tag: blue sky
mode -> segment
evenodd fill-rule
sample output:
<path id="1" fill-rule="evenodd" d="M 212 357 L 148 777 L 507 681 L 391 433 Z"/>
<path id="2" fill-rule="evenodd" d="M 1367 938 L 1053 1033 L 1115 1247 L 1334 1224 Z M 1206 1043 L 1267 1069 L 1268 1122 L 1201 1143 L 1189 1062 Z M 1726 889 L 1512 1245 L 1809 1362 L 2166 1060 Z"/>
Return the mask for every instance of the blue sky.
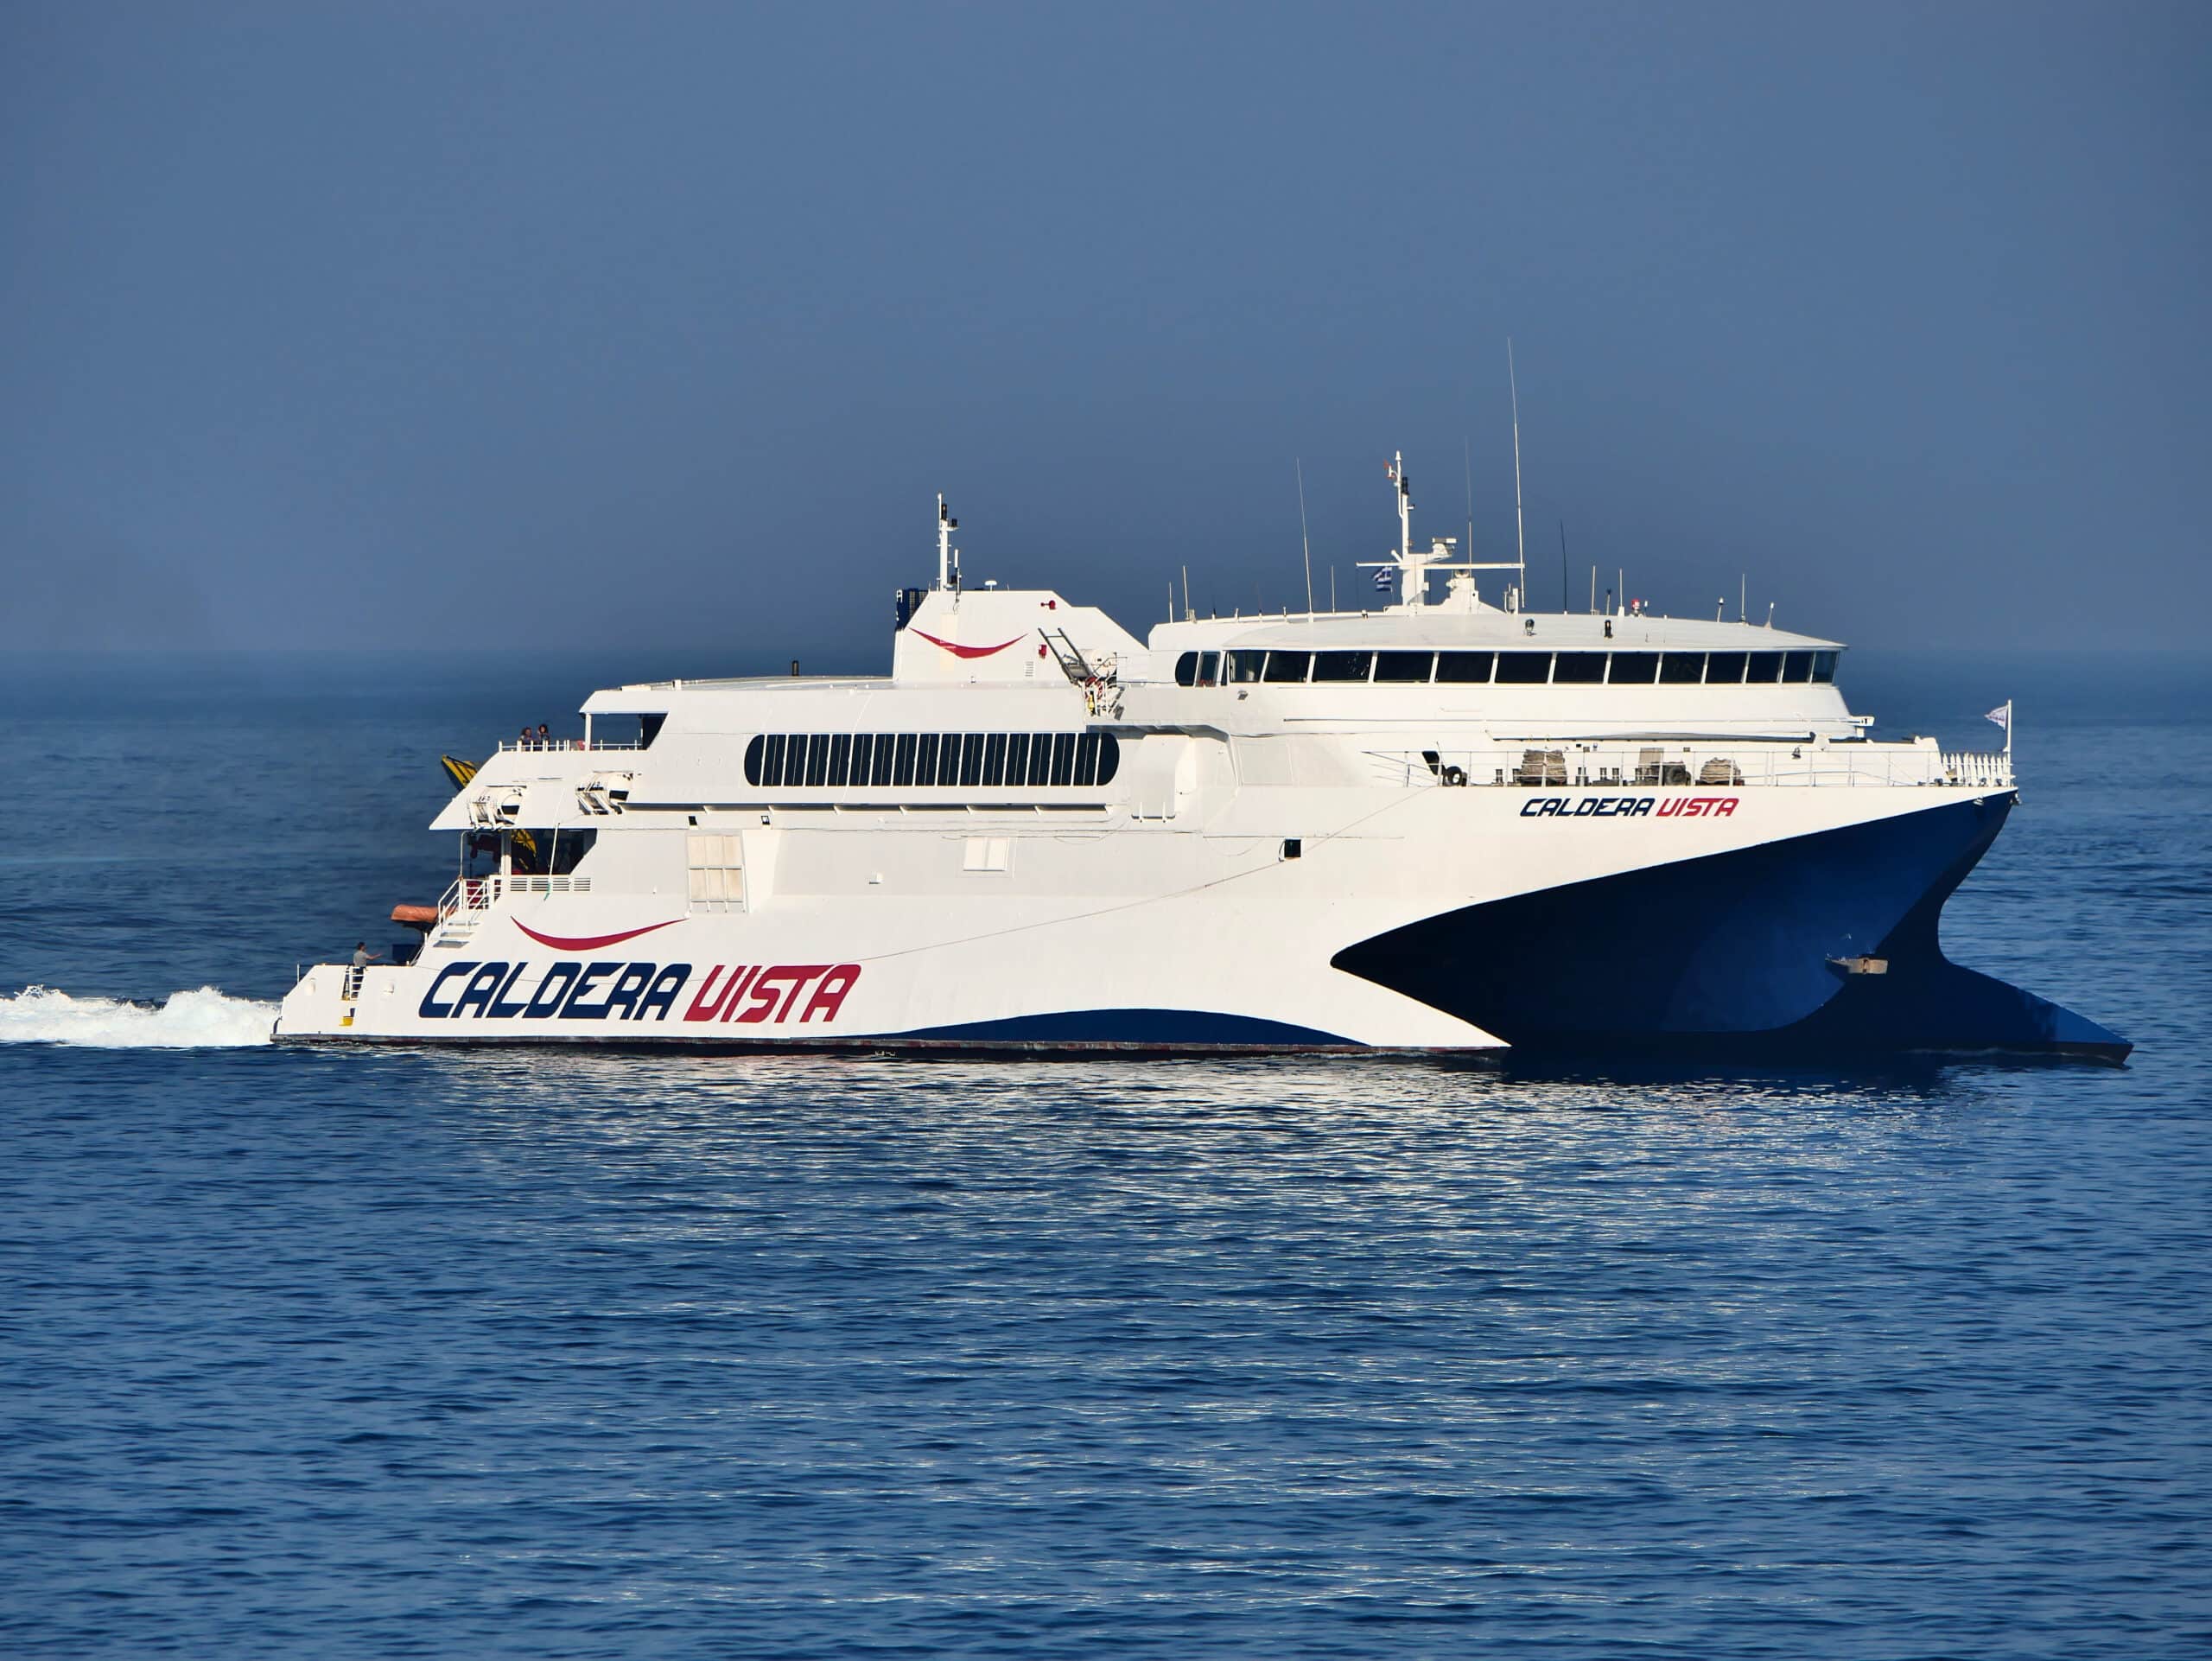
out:
<path id="1" fill-rule="evenodd" d="M 1478 550 L 1497 557 L 1513 536 L 1504 341 L 1518 354 L 1535 595 L 1556 604 L 1562 519 L 1580 605 L 1594 562 L 1661 608 L 1704 615 L 1748 573 L 1753 616 L 1877 646 L 2199 648 L 2212 506 L 2212 9 L 2154 5 L 1332 7 L 47 5 L 16 3 L 0 19 L 0 646 L 635 648 L 721 669 L 789 659 L 864 668 L 885 659 L 892 588 L 927 578 L 935 490 L 951 497 L 971 577 L 1052 586 L 1148 625 L 1185 563 L 1201 608 L 1300 601 L 1295 463 L 1302 461 L 1317 560 L 1348 579 L 1394 535 L 1383 461 L 1405 449 L 1424 531 L 1461 531 L 1470 446 Z"/>

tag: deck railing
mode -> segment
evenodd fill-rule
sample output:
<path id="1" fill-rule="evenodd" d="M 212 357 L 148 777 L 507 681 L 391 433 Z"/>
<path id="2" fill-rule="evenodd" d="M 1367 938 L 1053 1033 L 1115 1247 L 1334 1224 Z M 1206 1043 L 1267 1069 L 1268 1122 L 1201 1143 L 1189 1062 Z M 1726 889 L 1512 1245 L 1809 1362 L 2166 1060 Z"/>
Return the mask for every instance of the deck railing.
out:
<path id="1" fill-rule="evenodd" d="M 437 903 L 439 919 L 435 931 L 438 935 L 467 934 L 507 894 L 588 894 L 592 880 L 588 876 L 493 874 L 455 879 Z"/>
<path id="2" fill-rule="evenodd" d="M 550 738 L 546 740 L 503 741 L 497 745 L 498 751 L 518 753 L 636 751 L 645 747 L 638 740 L 619 741 Z"/>
<path id="3" fill-rule="evenodd" d="M 1943 752 L 1933 741 L 1840 746 L 1709 742 L 1704 744 L 1602 745 L 1583 741 L 1527 739 L 1474 749 L 1367 750 L 1375 779 L 1407 786 L 1434 785 L 1567 788 L 1713 787 L 1755 786 L 1842 787 L 1938 786 L 2004 789 L 2013 786 L 2010 758 L 2003 753 Z"/>

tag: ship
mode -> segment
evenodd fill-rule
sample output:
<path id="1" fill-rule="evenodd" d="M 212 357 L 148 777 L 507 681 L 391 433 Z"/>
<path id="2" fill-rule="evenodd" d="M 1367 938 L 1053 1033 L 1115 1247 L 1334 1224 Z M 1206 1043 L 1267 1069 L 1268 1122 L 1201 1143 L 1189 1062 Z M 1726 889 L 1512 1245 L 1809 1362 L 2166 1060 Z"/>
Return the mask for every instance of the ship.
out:
<path id="1" fill-rule="evenodd" d="M 1615 592 L 1579 611 L 1533 609 L 1524 557 L 1478 563 L 1451 537 L 1416 541 L 1402 456 L 1388 464 L 1399 535 L 1362 582 L 1366 608 L 1199 617 L 1186 601 L 1142 637 L 1054 590 L 963 583 L 952 514 L 938 498 L 934 581 L 895 593 L 888 673 L 664 680 L 593 691 L 575 736 L 505 741 L 480 766 L 448 760 L 458 788 L 429 828 L 457 838 L 456 871 L 442 896 L 394 907 L 410 938 L 377 960 L 308 967 L 280 1006 L 278 1040 L 353 1044 L 535 1044 L 966 1055 L 1391 1054 L 1789 1063 L 1963 1053 L 2125 1060 L 2129 1043 L 2097 1022 L 1944 957 L 1939 916 L 2017 806 L 2009 703 L 2002 749 L 1956 752 L 1926 736 L 1878 741 L 1840 690 L 1844 645 L 1737 617 L 1668 617 Z"/>

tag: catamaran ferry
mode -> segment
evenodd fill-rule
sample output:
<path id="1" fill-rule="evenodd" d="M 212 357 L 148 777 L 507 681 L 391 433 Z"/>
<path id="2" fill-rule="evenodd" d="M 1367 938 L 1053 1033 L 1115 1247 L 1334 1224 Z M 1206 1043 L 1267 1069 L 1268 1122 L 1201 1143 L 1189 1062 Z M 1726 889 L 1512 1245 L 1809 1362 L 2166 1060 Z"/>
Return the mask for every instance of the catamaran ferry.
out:
<path id="1" fill-rule="evenodd" d="M 1948 753 L 1930 738 L 1877 742 L 1837 688 L 1840 643 L 1737 620 L 1670 619 L 1617 599 L 1575 614 L 1529 608 L 1523 563 L 1476 563 L 1442 537 L 1416 548 L 1403 465 L 1391 466 L 1400 535 L 1377 570 L 1377 608 L 1170 620 L 1140 641 L 1102 612 L 1044 589 L 964 588 L 942 497 L 934 583 L 899 592 L 889 675 L 686 680 L 601 690 L 583 703 L 582 740 L 503 743 L 432 823 L 460 840 L 460 874 L 437 902 L 394 910 L 416 935 L 385 961 L 315 965 L 283 1002 L 278 1038 L 357 1042 L 543 1042 L 966 1053 L 1291 1051 L 1656 1053 L 1779 1059 L 1904 1051 L 2044 1053 L 2123 1060 L 2130 1046 L 2102 1026 L 1943 958 L 1937 917 L 2017 804 L 2010 749 Z"/>

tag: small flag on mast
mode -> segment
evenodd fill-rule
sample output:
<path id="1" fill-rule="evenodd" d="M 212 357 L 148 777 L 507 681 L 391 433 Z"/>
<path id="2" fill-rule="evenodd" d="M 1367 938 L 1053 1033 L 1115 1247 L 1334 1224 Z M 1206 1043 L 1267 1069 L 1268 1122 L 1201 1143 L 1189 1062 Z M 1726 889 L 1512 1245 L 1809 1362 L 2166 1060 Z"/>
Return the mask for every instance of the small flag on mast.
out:
<path id="1" fill-rule="evenodd" d="M 1376 570 L 1374 580 L 1374 588 L 1379 591 L 1386 591 L 1391 587 L 1392 575 L 1391 568 L 1385 567 Z"/>
<path id="2" fill-rule="evenodd" d="M 1986 713 L 1985 718 L 2004 729 L 2009 739 L 2012 712 L 2012 703 L 2009 699 L 2005 703 Z"/>

